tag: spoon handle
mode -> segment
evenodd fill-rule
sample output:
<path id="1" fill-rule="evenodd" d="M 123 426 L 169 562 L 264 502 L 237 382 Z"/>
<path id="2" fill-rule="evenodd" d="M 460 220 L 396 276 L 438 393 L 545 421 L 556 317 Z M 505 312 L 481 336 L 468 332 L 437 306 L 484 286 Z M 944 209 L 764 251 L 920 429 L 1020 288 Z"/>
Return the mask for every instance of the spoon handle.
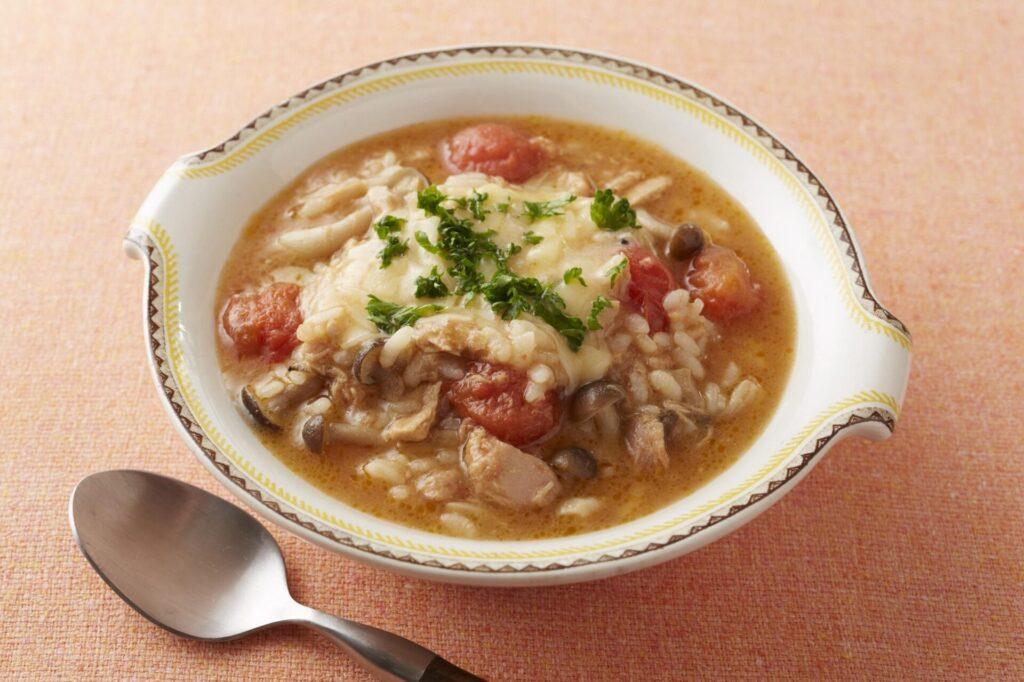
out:
<path id="1" fill-rule="evenodd" d="M 336 643 L 377 677 L 383 680 L 400 680 L 404 682 L 482 682 L 482 679 L 454 665 L 433 652 L 409 640 L 394 634 L 356 622 L 338 618 L 309 608 L 302 618 L 296 619 L 297 622 L 316 630 Z"/>

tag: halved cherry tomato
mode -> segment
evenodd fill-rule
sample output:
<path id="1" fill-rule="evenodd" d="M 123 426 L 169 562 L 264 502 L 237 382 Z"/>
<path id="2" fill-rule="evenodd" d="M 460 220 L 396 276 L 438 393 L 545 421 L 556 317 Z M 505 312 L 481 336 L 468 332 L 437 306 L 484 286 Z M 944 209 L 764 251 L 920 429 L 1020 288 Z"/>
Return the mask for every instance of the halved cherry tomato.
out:
<path id="1" fill-rule="evenodd" d="M 300 287 L 290 283 L 274 283 L 258 291 L 235 294 L 229 300 L 222 314 L 222 324 L 225 332 L 233 341 L 236 352 L 241 356 L 260 355 L 266 362 L 277 362 L 287 357 L 299 342 L 295 334 L 302 318 L 298 303 Z"/>
<path id="2" fill-rule="evenodd" d="M 544 160 L 543 150 L 513 128 L 503 124 L 485 123 L 462 129 L 441 144 L 442 157 L 447 170 L 452 173 L 473 171 L 501 177 L 511 182 L 518 183 L 525 181 L 537 172 Z"/>
<path id="3" fill-rule="evenodd" d="M 623 250 L 629 262 L 629 280 L 624 289 L 624 302 L 633 310 L 643 315 L 649 324 L 651 334 L 664 331 L 668 328 L 668 317 L 662 303 L 666 294 L 678 287 L 674 277 L 665 265 L 647 248 L 640 246 L 630 246 Z"/>
<path id="4" fill-rule="evenodd" d="M 686 285 L 695 296 L 704 302 L 704 313 L 712 320 L 722 322 L 733 319 L 752 312 L 758 305 L 761 299 L 759 287 L 752 277 L 744 261 L 733 250 L 720 246 L 707 246 L 692 261 L 686 277 Z"/>
<path id="5" fill-rule="evenodd" d="M 524 391 L 529 379 L 525 373 L 515 368 L 483 362 L 474 362 L 463 378 L 453 383 L 448 390 L 448 398 L 454 409 L 460 416 L 472 419 L 496 437 L 513 445 L 521 445 L 535 441 L 549 433 L 558 423 L 561 409 L 560 402 L 556 391 L 549 391 L 538 401 L 530 403 L 525 400 Z"/>

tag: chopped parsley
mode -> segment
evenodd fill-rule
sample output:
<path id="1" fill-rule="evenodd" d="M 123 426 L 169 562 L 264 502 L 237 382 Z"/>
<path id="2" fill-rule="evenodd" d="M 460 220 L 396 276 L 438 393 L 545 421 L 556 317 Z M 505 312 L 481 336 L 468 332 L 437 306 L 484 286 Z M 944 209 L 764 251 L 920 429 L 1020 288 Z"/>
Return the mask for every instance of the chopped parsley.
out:
<path id="1" fill-rule="evenodd" d="M 585 287 L 587 286 L 586 282 L 582 276 L 582 267 L 572 267 L 565 271 L 563 275 L 563 280 L 566 285 L 571 284 L 574 280 L 579 282 L 581 286 Z"/>
<path id="2" fill-rule="evenodd" d="M 506 320 L 516 319 L 523 312 L 533 313 L 565 337 L 570 348 L 574 351 L 578 350 L 582 343 L 586 329 L 582 320 L 564 313 L 565 301 L 548 285 L 543 285 L 537 278 L 519 276 L 504 269 L 498 273 L 480 290 L 484 297 L 491 305 L 495 313 Z"/>
<path id="3" fill-rule="evenodd" d="M 524 201 L 523 206 L 525 211 L 524 216 L 532 223 L 550 217 L 558 216 L 563 214 L 562 209 L 576 199 L 575 195 L 570 195 L 561 199 L 539 202 L 534 202 Z"/>
<path id="4" fill-rule="evenodd" d="M 615 199 L 613 192 L 609 189 L 597 190 L 590 211 L 591 218 L 595 225 L 603 230 L 614 231 L 627 227 L 632 228 L 640 227 L 636 221 L 636 212 L 631 208 L 627 199 L 623 198 Z"/>
<path id="5" fill-rule="evenodd" d="M 465 218 L 460 218 L 442 204 L 447 198 L 436 186 L 432 185 L 418 193 L 417 205 L 427 213 L 440 219 L 437 244 L 432 244 L 425 233 L 417 232 L 416 240 L 423 248 L 444 258 L 449 264 L 447 272 L 457 283 L 456 293 L 465 294 L 477 291 L 486 280 L 479 268 L 485 258 L 492 260 L 501 267 L 506 259 L 520 249 L 517 245 L 511 245 L 506 249 L 499 248 L 491 239 L 495 231 L 478 232 L 472 229 L 472 220 Z"/>
<path id="6" fill-rule="evenodd" d="M 509 246 L 504 249 L 497 247 L 495 249 L 494 259 L 500 268 L 507 268 L 507 259 L 523 250 L 522 247 L 514 243 L 510 243 Z"/>
<path id="7" fill-rule="evenodd" d="M 436 266 L 432 268 L 430 275 L 417 277 L 415 281 L 416 285 L 415 296 L 418 298 L 439 298 L 448 296 L 450 293 L 448 286 L 444 283 Z"/>
<path id="8" fill-rule="evenodd" d="M 385 245 L 377 254 L 381 261 L 381 268 L 387 268 L 395 257 L 402 255 L 408 251 L 408 240 L 402 241 L 395 237 L 391 236 L 386 238 Z"/>
<path id="9" fill-rule="evenodd" d="M 444 306 L 437 304 L 427 304 L 416 306 L 401 306 L 395 303 L 382 300 L 374 295 L 370 294 L 366 309 L 369 320 L 373 322 L 379 330 L 387 334 L 392 334 L 402 327 L 412 325 L 421 318 L 435 314 L 443 310 Z"/>
<path id="10" fill-rule="evenodd" d="M 417 193 L 417 206 L 430 215 L 438 215 L 438 211 L 441 203 L 447 199 L 447 196 L 442 193 L 436 185 L 430 185 L 425 189 Z"/>
<path id="11" fill-rule="evenodd" d="M 487 193 L 480 194 L 475 188 L 469 198 L 459 198 L 454 200 L 458 207 L 469 211 L 475 220 L 479 221 L 483 221 L 489 212 L 483 208 L 483 203 L 489 198 Z"/>
<path id="12" fill-rule="evenodd" d="M 377 235 L 383 239 L 389 235 L 399 232 L 403 227 L 405 223 L 405 219 L 400 218 L 390 215 L 386 215 L 379 219 L 374 225 L 374 229 Z"/>
<path id="13" fill-rule="evenodd" d="M 420 246 L 429 252 L 435 254 L 439 253 L 439 248 L 430 242 L 428 235 L 422 231 L 417 231 L 415 234 L 415 239 Z"/>
<path id="14" fill-rule="evenodd" d="M 612 306 L 612 303 L 602 295 L 599 295 L 593 302 L 587 321 L 587 328 L 592 331 L 603 330 L 598 318 L 601 312 Z"/>
<path id="15" fill-rule="evenodd" d="M 618 263 L 610 268 L 607 273 L 610 278 L 610 284 L 614 285 L 616 280 L 626 268 L 628 264 L 628 258 L 622 258 Z"/>
<path id="16" fill-rule="evenodd" d="M 385 241 L 385 245 L 377 254 L 381 261 L 381 269 L 389 266 L 394 258 L 403 254 L 408 251 L 408 240 L 400 240 L 394 235 L 402 229 L 406 221 L 391 215 L 386 215 L 377 221 L 373 226 L 378 237 Z"/>
<path id="17" fill-rule="evenodd" d="M 413 237 L 421 247 L 442 259 L 447 266 L 444 274 L 434 267 L 429 275 L 416 278 L 416 296 L 420 298 L 436 298 L 454 294 L 464 296 L 463 305 L 477 295 L 482 296 L 496 314 L 506 320 L 512 320 L 524 313 L 535 315 L 564 336 L 570 348 L 575 352 L 581 346 L 588 327 L 584 321 L 565 312 L 565 302 L 551 286 L 531 277 L 521 277 L 509 269 L 508 260 L 523 248 L 514 242 L 503 248 L 493 241 L 494 231 L 476 231 L 473 223 L 483 221 L 488 212 L 483 206 L 488 196 L 475 191 L 467 198 L 449 198 L 436 186 L 432 185 L 417 193 L 417 206 L 427 214 L 438 218 L 437 239 L 433 242 L 425 232 L 417 231 Z M 413 324 L 421 317 L 434 314 L 444 308 L 436 304 L 403 307 L 372 297 L 366 308 L 370 318 L 383 332 L 392 333 L 400 327 Z M 564 198 L 545 202 L 524 202 L 525 215 L 531 222 L 562 214 L 562 209 L 577 197 L 570 195 Z M 563 277 L 565 282 L 577 281 L 586 287 L 581 268 L 571 268 Z M 539 243 L 543 238 L 528 230 L 522 240 L 529 245 Z M 507 213 L 510 206 L 508 202 L 495 205 L 498 213 Z M 456 285 L 453 291 L 442 279 L 443 274 L 450 276 Z M 486 261 L 493 263 L 493 274 L 487 275 L 483 269 Z"/>

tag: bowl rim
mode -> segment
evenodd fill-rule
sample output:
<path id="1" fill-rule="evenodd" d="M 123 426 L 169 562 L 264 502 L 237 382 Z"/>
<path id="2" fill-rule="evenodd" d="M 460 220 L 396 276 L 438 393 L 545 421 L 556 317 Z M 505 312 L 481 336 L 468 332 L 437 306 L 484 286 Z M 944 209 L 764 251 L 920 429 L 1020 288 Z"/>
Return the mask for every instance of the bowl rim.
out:
<path id="1" fill-rule="evenodd" d="M 802 433 L 804 446 L 783 461 L 800 461 L 741 493 L 743 500 L 661 541 L 569 562 L 512 560 L 495 567 L 489 561 L 446 563 L 408 551 L 401 555 L 351 537 L 338 530 L 319 528 L 312 520 L 268 495 L 245 476 L 237 475 L 195 419 L 182 397 L 168 360 L 160 287 L 167 268 L 165 245 L 159 244 L 159 233 L 132 228 L 125 243 L 146 261 L 148 285 L 144 297 L 144 317 L 151 370 L 173 422 L 200 461 L 233 493 L 266 518 L 321 545 L 360 560 L 383 564 L 400 572 L 443 581 L 510 584 L 570 582 L 621 573 L 672 558 L 714 540 L 764 511 L 805 475 L 822 454 L 841 438 L 856 431 L 881 438 L 894 430 L 902 396 L 868 395 L 839 408 Z M 212 165 L 224 164 L 236 150 L 269 125 L 329 91 L 397 67 L 436 64 L 470 58 L 565 62 L 610 71 L 682 94 L 686 93 L 756 138 L 776 158 L 791 165 L 790 171 L 808 192 L 824 200 L 823 213 L 833 216 L 831 235 L 846 246 L 848 259 L 841 262 L 859 309 L 872 318 L 878 331 L 909 351 L 911 338 L 905 326 L 878 302 L 870 287 L 856 241 L 839 207 L 819 179 L 786 146 L 757 121 L 723 99 L 688 81 L 642 63 L 591 51 L 536 44 L 485 44 L 447 47 L 411 52 L 359 67 L 317 83 L 260 114 L 221 143 L 181 158 L 176 165 L 179 173 L 200 176 Z"/>

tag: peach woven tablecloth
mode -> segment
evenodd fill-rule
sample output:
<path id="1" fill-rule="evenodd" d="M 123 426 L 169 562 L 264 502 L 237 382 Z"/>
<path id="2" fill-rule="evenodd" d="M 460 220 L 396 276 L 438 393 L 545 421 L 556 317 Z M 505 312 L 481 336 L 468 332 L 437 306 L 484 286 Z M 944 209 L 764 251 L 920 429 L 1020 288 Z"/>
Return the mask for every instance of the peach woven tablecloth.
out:
<path id="1" fill-rule="evenodd" d="M 142 265 L 123 256 L 119 241 L 142 198 L 170 161 L 181 153 L 214 144 L 271 104 L 317 80 L 397 52 L 461 42 L 536 41 L 609 51 L 680 73 L 755 114 L 825 179 L 857 231 L 878 296 L 915 334 L 915 358 L 905 409 L 896 436 L 881 445 L 849 440 L 836 448 L 797 489 L 752 524 L 701 551 L 665 565 L 594 584 L 515 591 L 435 585 L 359 565 L 273 529 L 286 554 L 295 595 L 309 604 L 404 634 L 494 679 L 563 679 L 1024 677 L 1024 275 L 1024 6 L 1019 2 L 626 3 L 620 0 L 566 4 L 462 2 L 234 3 L 5 2 L 0 2 L 0 542 L 0 671 L 5 677 L 128 679 L 362 679 L 363 674 L 327 642 L 308 632 L 285 628 L 224 645 L 184 641 L 154 627 L 117 599 L 74 548 L 66 517 L 67 496 L 77 479 L 100 468 L 135 467 L 160 471 L 221 492 L 172 430 L 146 370 L 140 316 Z"/>

